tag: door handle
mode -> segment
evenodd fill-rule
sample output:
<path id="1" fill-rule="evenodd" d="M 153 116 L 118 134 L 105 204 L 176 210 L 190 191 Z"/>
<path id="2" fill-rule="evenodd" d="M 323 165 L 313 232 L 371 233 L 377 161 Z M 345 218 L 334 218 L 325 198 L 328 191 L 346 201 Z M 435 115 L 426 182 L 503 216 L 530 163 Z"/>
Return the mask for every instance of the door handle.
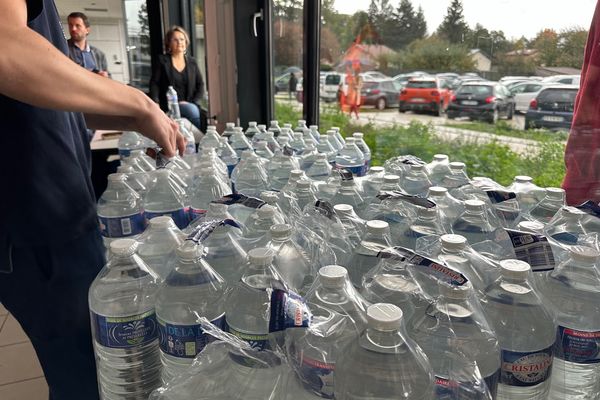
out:
<path id="1" fill-rule="evenodd" d="M 257 21 L 260 17 L 261 21 L 263 18 L 263 11 L 262 9 L 258 12 L 254 13 L 253 18 L 253 33 L 255 37 L 258 37 L 257 26 Z"/>

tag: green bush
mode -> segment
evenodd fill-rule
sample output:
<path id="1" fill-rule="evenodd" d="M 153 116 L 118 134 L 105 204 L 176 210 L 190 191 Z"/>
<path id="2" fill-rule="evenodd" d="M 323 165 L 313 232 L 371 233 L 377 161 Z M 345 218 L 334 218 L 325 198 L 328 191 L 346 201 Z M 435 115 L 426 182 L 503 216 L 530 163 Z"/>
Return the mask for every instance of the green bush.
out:
<path id="1" fill-rule="evenodd" d="M 356 125 L 342 112 L 328 111 L 320 115 L 320 131 L 324 132 L 333 126 L 339 126 L 344 136 L 349 136 L 354 132 L 364 132 L 364 137 L 372 152 L 372 165 L 383 165 L 388 158 L 410 154 L 429 162 L 434 154 L 441 153 L 449 155 L 450 159 L 465 162 L 469 176 L 486 176 L 504 185 L 510 184 L 516 175 L 528 175 L 533 177 L 536 184 L 546 187 L 553 186 L 560 186 L 565 173 L 563 160 L 564 144 L 556 141 L 545 141 L 540 144 L 540 150 L 535 154 L 527 156 L 520 155 L 511 150 L 508 146 L 495 142 L 483 144 L 460 140 L 444 141 L 435 135 L 433 126 L 414 121 L 407 126 L 380 127 L 372 124 Z M 276 108 L 280 124 L 288 122 L 295 126 L 301 115 L 289 106 L 278 104 Z"/>

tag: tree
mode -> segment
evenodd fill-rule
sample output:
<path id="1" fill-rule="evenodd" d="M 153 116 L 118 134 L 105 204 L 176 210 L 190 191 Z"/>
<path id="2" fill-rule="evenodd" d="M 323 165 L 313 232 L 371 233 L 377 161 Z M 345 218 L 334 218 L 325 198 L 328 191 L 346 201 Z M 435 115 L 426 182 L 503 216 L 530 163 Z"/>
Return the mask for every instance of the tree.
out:
<path id="1" fill-rule="evenodd" d="M 469 32 L 469 28 L 464 19 L 463 8 L 461 0 L 453 0 L 447 10 L 447 13 L 443 21 L 438 28 L 437 33 L 438 35 L 453 44 L 463 43 Z"/>
<path id="2" fill-rule="evenodd" d="M 140 26 L 139 34 L 140 46 L 140 54 L 148 56 L 150 55 L 150 36 L 148 20 L 147 7 L 146 2 L 143 2 L 140 7 L 138 14 L 138 22 Z"/>
<path id="3" fill-rule="evenodd" d="M 557 64 L 560 53 L 558 45 L 559 39 L 557 32 L 552 29 L 544 29 L 537 34 L 532 43 L 531 46 L 539 51 L 539 56 L 538 61 L 543 66 L 557 66 Z"/>
<path id="4" fill-rule="evenodd" d="M 390 19 L 392 23 L 388 30 L 389 38 L 385 39 L 385 44 L 394 49 L 399 50 L 404 48 L 413 41 L 417 39 L 423 38 L 426 32 L 426 24 L 423 30 L 424 17 L 422 14 L 422 9 L 420 9 L 421 15 L 416 13 L 410 0 L 402 0 Z"/>
<path id="5" fill-rule="evenodd" d="M 335 63 L 339 58 L 341 54 L 339 41 L 336 35 L 332 31 L 329 27 L 323 26 L 321 29 L 320 52 L 320 58 L 322 62 L 324 60 L 331 64 Z"/>
<path id="6" fill-rule="evenodd" d="M 475 69 L 475 64 L 469 53 L 467 47 L 449 42 L 436 36 L 432 36 L 428 38 L 416 40 L 408 46 L 406 50 L 400 56 L 401 70 L 423 70 L 432 72 L 437 71 L 441 72 L 445 71 L 462 72 L 471 71 Z"/>
<path id="7" fill-rule="evenodd" d="M 498 59 L 496 66 L 500 74 L 505 76 L 510 75 L 525 76 L 534 75 L 536 70 L 536 64 L 535 60 L 531 57 L 523 56 L 511 56 L 501 55 Z"/>
<path id="8" fill-rule="evenodd" d="M 418 39 L 420 39 L 424 38 L 427 34 L 427 24 L 425 19 L 424 12 L 421 6 L 419 6 L 417 13 L 415 17 L 414 32 L 414 37 Z"/>
<path id="9" fill-rule="evenodd" d="M 588 31 L 582 28 L 574 27 L 575 28 L 564 29 L 559 35 L 559 48 L 560 54 L 556 63 L 560 66 L 581 69 L 583 61 L 586 43 L 587 41 Z"/>
<path id="10" fill-rule="evenodd" d="M 395 22 L 393 18 L 393 8 L 388 0 L 371 0 L 368 11 L 368 19 L 371 26 L 377 34 L 377 40 L 374 44 L 386 44 L 394 40 L 394 34 Z"/>

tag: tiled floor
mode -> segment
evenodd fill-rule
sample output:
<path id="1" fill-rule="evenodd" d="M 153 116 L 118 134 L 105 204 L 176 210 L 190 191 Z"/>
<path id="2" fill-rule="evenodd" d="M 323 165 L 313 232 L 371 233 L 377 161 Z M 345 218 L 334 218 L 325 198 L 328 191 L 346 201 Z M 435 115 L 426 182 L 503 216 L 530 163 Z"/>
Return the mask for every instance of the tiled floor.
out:
<path id="1" fill-rule="evenodd" d="M 35 353 L 31 344 L 18 323 L 0 304 L 0 399 L 5 400 L 48 400 L 48 388 L 42 371 Z"/>

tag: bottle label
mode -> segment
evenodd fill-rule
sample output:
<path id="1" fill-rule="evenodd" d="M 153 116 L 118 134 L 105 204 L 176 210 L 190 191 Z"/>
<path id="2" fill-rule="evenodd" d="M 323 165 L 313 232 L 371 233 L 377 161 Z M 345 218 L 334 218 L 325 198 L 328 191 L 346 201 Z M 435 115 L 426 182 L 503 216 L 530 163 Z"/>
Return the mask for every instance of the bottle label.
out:
<path id="1" fill-rule="evenodd" d="M 142 345 L 157 339 L 158 335 L 158 330 L 155 313 L 154 309 L 145 313 L 135 315 L 122 317 L 109 317 L 96 314 L 92 312 L 91 318 L 95 339 L 100 345 L 110 348 L 131 348 Z"/>
<path id="2" fill-rule="evenodd" d="M 193 358 L 204 349 L 207 344 L 215 340 L 212 336 L 205 334 L 200 324 L 190 325 L 183 325 L 171 324 L 164 321 L 157 317 L 158 327 L 158 335 L 160 348 L 164 353 L 174 357 L 183 358 Z M 219 317 L 210 322 L 222 330 L 224 326 L 225 318 L 224 314 Z"/>
<path id="3" fill-rule="evenodd" d="M 230 205 L 236 204 L 240 204 L 250 208 L 258 209 L 267 203 L 257 198 L 247 196 L 243 194 L 239 193 L 235 193 L 231 194 L 225 196 L 220 199 L 211 201 L 213 202 L 211 203 Z"/>
<path id="4" fill-rule="evenodd" d="M 550 378 L 552 368 L 553 356 L 553 345 L 548 348 L 534 352 L 515 352 L 507 350 L 502 350 L 502 371 L 500 380 L 502 384 L 521 387 L 534 386 L 544 382 Z"/>
<path id="5" fill-rule="evenodd" d="M 175 210 L 156 212 L 152 212 L 146 211 L 145 215 L 147 220 L 160 216 L 167 216 L 171 217 L 178 228 L 183 229 L 189 224 L 189 217 L 188 213 L 185 208 Z"/>
<path id="6" fill-rule="evenodd" d="M 448 267 L 445 265 L 420 255 L 411 250 L 398 246 L 396 246 L 391 249 L 387 249 L 379 252 L 378 257 L 381 258 L 392 258 L 402 262 L 406 262 L 422 270 L 426 273 L 442 281 L 455 286 L 462 286 L 468 282 L 467 277 L 458 271 Z"/>
<path id="7" fill-rule="evenodd" d="M 592 201 L 590 200 L 589 200 L 584 203 L 578 206 L 575 207 L 582 211 L 583 211 L 590 215 L 595 217 L 600 218 L 600 206 Z"/>
<path id="8" fill-rule="evenodd" d="M 299 295 L 282 287 L 283 288 L 274 288 L 271 294 L 271 305 L 270 310 L 271 312 L 269 324 L 269 332 L 275 332 L 282 331 L 288 328 L 308 327 L 312 316 L 304 299 Z M 278 284 L 274 281 L 273 286 Z"/>
<path id="9" fill-rule="evenodd" d="M 131 150 L 129 149 L 120 149 L 119 148 L 118 153 L 121 159 L 123 159 L 131 156 Z"/>
<path id="10" fill-rule="evenodd" d="M 186 145 L 185 154 L 196 154 L 196 146 L 194 142 L 193 141 L 191 142 L 188 141 Z"/>
<path id="11" fill-rule="evenodd" d="M 261 334 L 247 333 L 236 330 L 231 325 L 227 324 L 227 328 L 228 332 L 242 340 L 247 342 L 252 348 L 259 351 L 270 349 L 269 340 L 269 333 Z"/>
<path id="12" fill-rule="evenodd" d="M 322 397 L 328 399 L 334 399 L 334 377 L 335 363 L 329 363 L 305 357 L 301 350 L 297 356 L 297 361 L 299 365 L 299 375 L 303 386 L 309 391 L 317 393 Z"/>
<path id="13" fill-rule="evenodd" d="M 553 235 L 552 236 L 553 239 L 563 244 L 570 245 L 576 245 L 578 241 L 578 235 L 568 232 L 561 232 Z"/>
<path id="14" fill-rule="evenodd" d="M 380 200 L 384 201 L 389 199 L 400 200 L 407 202 L 414 205 L 426 208 L 431 208 L 436 207 L 436 204 L 432 201 L 425 198 L 407 194 L 399 191 L 381 191 L 376 197 Z"/>
<path id="15" fill-rule="evenodd" d="M 145 230 L 147 223 L 146 218 L 143 212 L 132 214 L 133 215 L 118 217 L 110 217 L 98 216 L 101 233 L 103 237 L 112 238 L 121 238 L 140 234 Z"/>
<path id="16" fill-rule="evenodd" d="M 190 214 L 190 221 L 192 221 L 200 217 L 204 216 L 207 212 L 207 210 L 205 209 L 200 209 L 192 207 L 190 207 L 189 216 Z"/>
<path id="17" fill-rule="evenodd" d="M 496 204 L 504 202 L 512 199 L 516 199 L 516 193 L 508 191 L 500 190 L 486 190 L 486 193 L 491 202 L 491 203 Z"/>
<path id="18" fill-rule="evenodd" d="M 354 176 L 361 177 L 365 175 L 365 168 L 364 164 L 363 164 L 356 166 L 344 166 L 337 164 L 335 165 L 336 169 L 341 170 L 346 170 L 353 174 Z"/>
<path id="19" fill-rule="evenodd" d="M 225 219 L 221 220 L 217 220 L 205 221 L 197 225 L 191 232 L 186 239 L 194 242 L 197 244 L 199 244 L 206 240 L 215 229 L 220 226 L 226 225 L 234 227 L 241 229 L 241 226 L 235 221 L 231 219 Z"/>
<path id="20" fill-rule="evenodd" d="M 315 207 L 327 218 L 331 220 L 334 220 L 335 215 L 335 211 L 333 207 L 329 202 L 321 200 L 317 200 L 316 204 L 315 202 Z"/>
<path id="21" fill-rule="evenodd" d="M 473 388 L 471 382 L 461 382 L 438 376 L 435 376 L 435 398 L 441 400 L 476 400 L 484 398 L 483 393 L 485 386 L 483 385 L 479 388 Z M 491 388 L 489 393 L 492 393 Z"/>
<path id="22" fill-rule="evenodd" d="M 540 272 L 553 270 L 556 264 L 552 249 L 546 237 L 542 235 L 508 229 L 505 229 L 511 240 L 517 259 L 526 262 L 530 265 L 533 272 Z"/>
<path id="23" fill-rule="evenodd" d="M 557 340 L 555 346 L 555 356 L 566 361 L 582 364 L 593 364 L 600 363 L 600 331 L 594 331 L 590 332 L 577 330 L 559 326 L 557 332 Z"/>

